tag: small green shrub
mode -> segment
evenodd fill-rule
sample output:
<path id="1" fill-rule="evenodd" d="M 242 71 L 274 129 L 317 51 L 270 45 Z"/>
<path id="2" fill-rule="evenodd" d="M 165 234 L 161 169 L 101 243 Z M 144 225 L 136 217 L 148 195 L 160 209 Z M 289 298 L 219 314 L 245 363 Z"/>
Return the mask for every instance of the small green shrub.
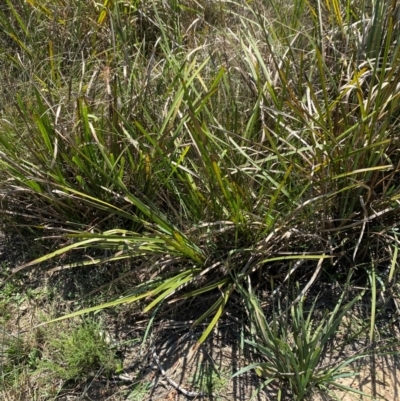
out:
<path id="1" fill-rule="evenodd" d="M 36 396 L 38 400 L 48 400 L 55 396 L 68 381 L 75 381 L 94 374 L 108 375 L 117 371 L 120 364 L 105 337 L 102 325 L 92 320 L 81 322 L 74 321 L 67 324 L 51 325 L 41 327 L 17 337 L 2 332 L 0 356 L 0 384 L 5 394 L 19 392 L 23 394 L 27 391 Z"/>
<path id="2" fill-rule="evenodd" d="M 117 368 L 117 361 L 110 347 L 103 334 L 99 324 L 92 321 L 85 321 L 84 323 L 71 329 L 59 332 L 52 331 L 51 335 L 46 342 L 44 355 L 37 369 L 49 371 L 50 374 L 64 380 L 76 380 L 100 370 L 103 374 L 107 374 L 115 372 Z"/>

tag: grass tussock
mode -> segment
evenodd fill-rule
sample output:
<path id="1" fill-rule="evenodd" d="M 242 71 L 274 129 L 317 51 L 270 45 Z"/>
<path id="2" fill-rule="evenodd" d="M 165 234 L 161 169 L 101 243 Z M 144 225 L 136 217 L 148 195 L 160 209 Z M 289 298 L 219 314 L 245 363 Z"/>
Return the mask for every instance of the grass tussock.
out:
<path id="1" fill-rule="evenodd" d="M 0 137 L 1 214 L 8 229 L 34 229 L 37 235 L 63 240 L 63 246 L 12 270 L 13 276 L 45 261 L 56 259 L 60 270 L 131 259 L 139 261 L 135 273 L 148 277 L 126 295 L 98 306 L 80 310 L 59 319 L 144 299 L 146 312 L 170 302 L 208 295 L 211 302 L 194 324 L 208 323 L 198 343 L 205 341 L 232 300 L 240 298 L 251 320 L 262 319 L 253 327 L 272 348 L 280 336 L 267 324 L 255 294 L 265 293 L 263 302 L 277 303 L 278 293 L 295 304 L 314 287 L 318 290 L 326 280 L 349 291 L 362 286 L 371 305 L 367 323 L 370 341 L 374 339 L 379 297 L 394 294 L 398 268 L 400 179 L 399 128 L 400 119 L 399 6 L 397 0 L 348 2 L 339 0 L 282 2 L 276 1 L 108 1 L 95 3 L 78 1 L 7 1 L 0 8 L 0 72 L 3 84 Z M 298 371 L 311 372 L 289 383 L 292 391 L 301 400 L 312 386 L 333 382 L 333 370 L 315 379 L 312 373 L 319 366 L 319 354 L 305 366 L 300 352 L 280 361 L 275 352 L 266 351 L 268 359 L 277 358 L 278 369 L 269 360 L 265 368 L 288 372 L 299 360 Z M 341 300 L 332 316 L 323 320 L 332 327 L 315 340 L 325 342 L 333 335 L 348 304 Z M 290 318 L 308 330 L 312 320 L 304 321 L 301 302 Z M 294 297 L 292 289 L 297 280 L 302 285 Z M 63 262 L 65 253 L 74 257 L 71 263 Z"/>

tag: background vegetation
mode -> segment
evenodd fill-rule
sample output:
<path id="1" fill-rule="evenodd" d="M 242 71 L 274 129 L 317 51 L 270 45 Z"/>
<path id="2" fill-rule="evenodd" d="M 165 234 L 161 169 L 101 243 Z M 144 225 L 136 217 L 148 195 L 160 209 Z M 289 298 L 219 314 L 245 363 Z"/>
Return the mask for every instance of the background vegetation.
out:
<path id="1" fill-rule="evenodd" d="M 400 73 L 398 0 L 234 1 L 157 1 L 7 0 L 0 8 L 0 70 L 2 85 L 0 131 L 0 185 L 3 232 L 27 239 L 44 238 L 27 262 L 1 274 L 8 284 L 40 263 L 55 260 L 49 272 L 71 269 L 85 269 L 87 277 L 101 274 L 101 266 L 125 266 L 117 272 L 132 280 L 129 288 L 118 288 L 112 299 L 62 315 L 58 320 L 144 299 L 144 311 L 191 310 L 196 324 L 207 323 L 198 343 L 204 342 L 228 307 L 235 306 L 248 310 L 248 342 L 266 358 L 254 362 L 261 376 L 267 371 L 284 388 L 289 381 L 292 398 L 301 399 L 314 387 L 329 388 L 339 370 L 319 370 L 325 345 L 334 335 L 345 313 L 361 302 L 369 303 L 368 314 L 361 318 L 371 343 L 386 330 L 377 324 L 379 318 L 397 310 L 398 238 L 400 187 L 399 119 Z M 317 316 L 303 312 L 305 294 L 313 301 L 322 298 L 337 301 L 322 321 L 330 326 L 313 339 L 307 338 Z M 289 346 L 282 361 L 274 350 L 282 349 L 279 341 L 289 344 L 294 340 L 298 351 Z M 321 352 L 308 359 L 302 354 L 303 346 L 313 348 L 317 342 Z M 203 303 L 201 308 L 193 308 L 188 299 Z M 279 304 L 279 313 L 266 312 Z"/>

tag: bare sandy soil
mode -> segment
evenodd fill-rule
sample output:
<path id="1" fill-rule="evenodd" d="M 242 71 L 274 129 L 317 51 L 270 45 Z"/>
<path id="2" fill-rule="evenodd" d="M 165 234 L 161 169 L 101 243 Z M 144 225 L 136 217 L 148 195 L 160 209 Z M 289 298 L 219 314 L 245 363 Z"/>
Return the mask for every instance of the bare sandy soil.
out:
<path id="1" fill-rule="evenodd" d="M 395 401 L 400 400 L 400 356 L 383 356 L 371 357 L 361 362 L 357 365 L 353 366 L 354 370 L 359 371 L 360 375 L 354 378 L 346 378 L 339 380 L 339 383 L 364 392 L 367 396 L 360 395 L 348 392 L 336 392 L 339 399 L 343 401 L 372 400 L 370 399 L 379 400 Z M 320 396 L 315 401 L 328 399 Z"/>

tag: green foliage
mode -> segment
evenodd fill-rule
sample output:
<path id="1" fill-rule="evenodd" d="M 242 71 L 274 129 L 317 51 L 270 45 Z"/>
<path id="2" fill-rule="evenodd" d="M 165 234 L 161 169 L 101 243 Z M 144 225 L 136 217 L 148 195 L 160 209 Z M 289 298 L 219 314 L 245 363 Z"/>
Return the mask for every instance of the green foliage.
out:
<path id="1" fill-rule="evenodd" d="M 35 371 L 38 367 L 41 355 L 40 345 L 33 338 L 24 338 L 21 336 L 17 336 L 7 332 L 2 323 L 0 360 L 0 383 L 2 387 L 17 385 L 19 377 L 23 375 L 27 371 L 31 372 Z"/>
<path id="2" fill-rule="evenodd" d="M 364 358 L 368 355 L 360 353 L 334 363 L 324 363 L 324 353 L 329 342 L 333 341 L 344 316 L 350 312 L 355 303 L 361 299 L 361 293 L 349 303 L 342 305 L 348 291 L 343 292 L 333 311 L 326 310 L 323 317 L 315 318 L 315 305 L 319 299 L 315 299 L 309 311 L 304 311 L 304 297 L 300 300 L 298 304 L 290 306 L 290 313 L 289 317 L 283 310 L 274 311 L 270 323 L 266 319 L 259 302 L 249 284 L 249 294 L 242 288 L 243 295 L 250 318 L 254 325 L 254 339 L 245 341 L 256 349 L 262 356 L 263 361 L 255 363 L 242 369 L 233 376 L 237 376 L 253 368 L 260 377 L 265 379 L 264 386 L 274 381 L 280 382 L 280 390 L 288 385 L 295 400 L 303 400 L 314 388 L 327 389 L 331 386 L 336 386 L 347 391 L 362 394 L 362 392 L 339 384 L 337 378 L 355 376 L 357 373 L 349 371 L 349 365 L 358 359 Z"/>
<path id="3" fill-rule="evenodd" d="M 99 324 L 92 321 L 88 321 L 70 330 L 56 334 L 55 332 L 46 342 L 46 352 L 39 365 L 38 369 L 47 371 L 50 374 L 64 380 L 77 380 L 89 374 L 100 370 L 105 374 L 114 373 L 117 367 L 117 361 L 103 333 Z"/>
<path id="4" fill-rule="evenodd" d="M 0 207 L 4 219 L 12 227 L 26 226 L 69 242 L 49 253 L 13 270 L 13 275 L 53 258 L 59 260 L 58 270 L 134 258 L 143 262 L 139 274 L 146 278 L 128 294 L 106 304 L 74 312 L 57 320 L 142 299 L 146 300 L 145 312 L 164 304 L 208 294 L 214 302 L 194 323 L 208 323 L 198 342 L 203 342 L 217 323 L 235 292 L 249 300 L 252 296 L 239 291 L 250 275 L 278 269 L 282 287 L 292 273 L 292 260 L 306 261 L 310 288 L 322 271 L 346 277 L 351 266 L 363 266 L 371 293 L 370 337 L 373 341 L 377 294 L 393 285 L 397 270 L 400 179 L 399 90 L 399 8 L 396 1 L 297 0 L 292 2 L 254 0 L 250 2 L 170 1 L 106 1 L 94 4 L 77 0 L 46 2 L 7 1 L 0 8 L 0 76 L 10 92 L 1 94 L 3 113 L 0 122 Z M 294 393 L 304 394 L 319 358 L 315 355 L 307 381 L 292 383 Z M 301 327 L 312 327 L 301 310 L 291 310 Z M 64 254 L 75 255 L 73 264 L 63 261 Z M 308 345 L 325 337 L 312 338 L 301 337 Z M 385 273 L 387 259 L 391 262 L 389 274 Z M 268 280 L 259 283 L 270 289 Z"/>
<path id="5" fill-rule="evenodd" d="M 4 358 L 2 365 L 2 372 L 5 377 L 12 371 L 16 368 L 22 366 L 26 364 L 33 368 L 37 366 L 36 356 L 39 351 L 35 348 L 30 349 L 29 344 L 25 343 L 22 339 L 18 337 L 14 337 L 10 336 L 6 341 L 3 352 L 2 359 Z"/>
<path id="6" fill-rule="evenodd" d="M 190 379 L 192 386 L 197 390 L 204 393 L 213 394 L 217 401 L 221 398 L 218 397 L 223 394 L 223 392 L 227 385 L 229 376 L 232 374 L 226 371 L 218 371 L 215 367 L 207 366 L 198 366 L 193 375 Z"/>
<path id="7" fill-rule="evenodd" d="M 129 392 L 126 399 L 129 401 L 140 401 L 144 399 L 151 389 L 151 384 L 149 383 L 143 383 L 141 382 L 132 389 L 134 390 L 129 391 Z"/>
<path id="8" fill-rule="evenodd" d="M 2 390 L 8 391 L 16 397 L 18 391 L 22 396 L 27 390 L 39 400 L 50 399 L 47 397 L 54 397 L 61 388 L 59 384 L 79 380 L 90 375 L 98 374 L 105 375 L 116 373 L 119 363 L 111 346 L 106 339 L 104 330 L 102 325 L 92 320 L 87 320 L 83 322 L 64 323 L 57 325 L 51 325 L 17 336 L 9 333 L 4 329 L 2 333 L 0 359 L 0 381 Z"/>

